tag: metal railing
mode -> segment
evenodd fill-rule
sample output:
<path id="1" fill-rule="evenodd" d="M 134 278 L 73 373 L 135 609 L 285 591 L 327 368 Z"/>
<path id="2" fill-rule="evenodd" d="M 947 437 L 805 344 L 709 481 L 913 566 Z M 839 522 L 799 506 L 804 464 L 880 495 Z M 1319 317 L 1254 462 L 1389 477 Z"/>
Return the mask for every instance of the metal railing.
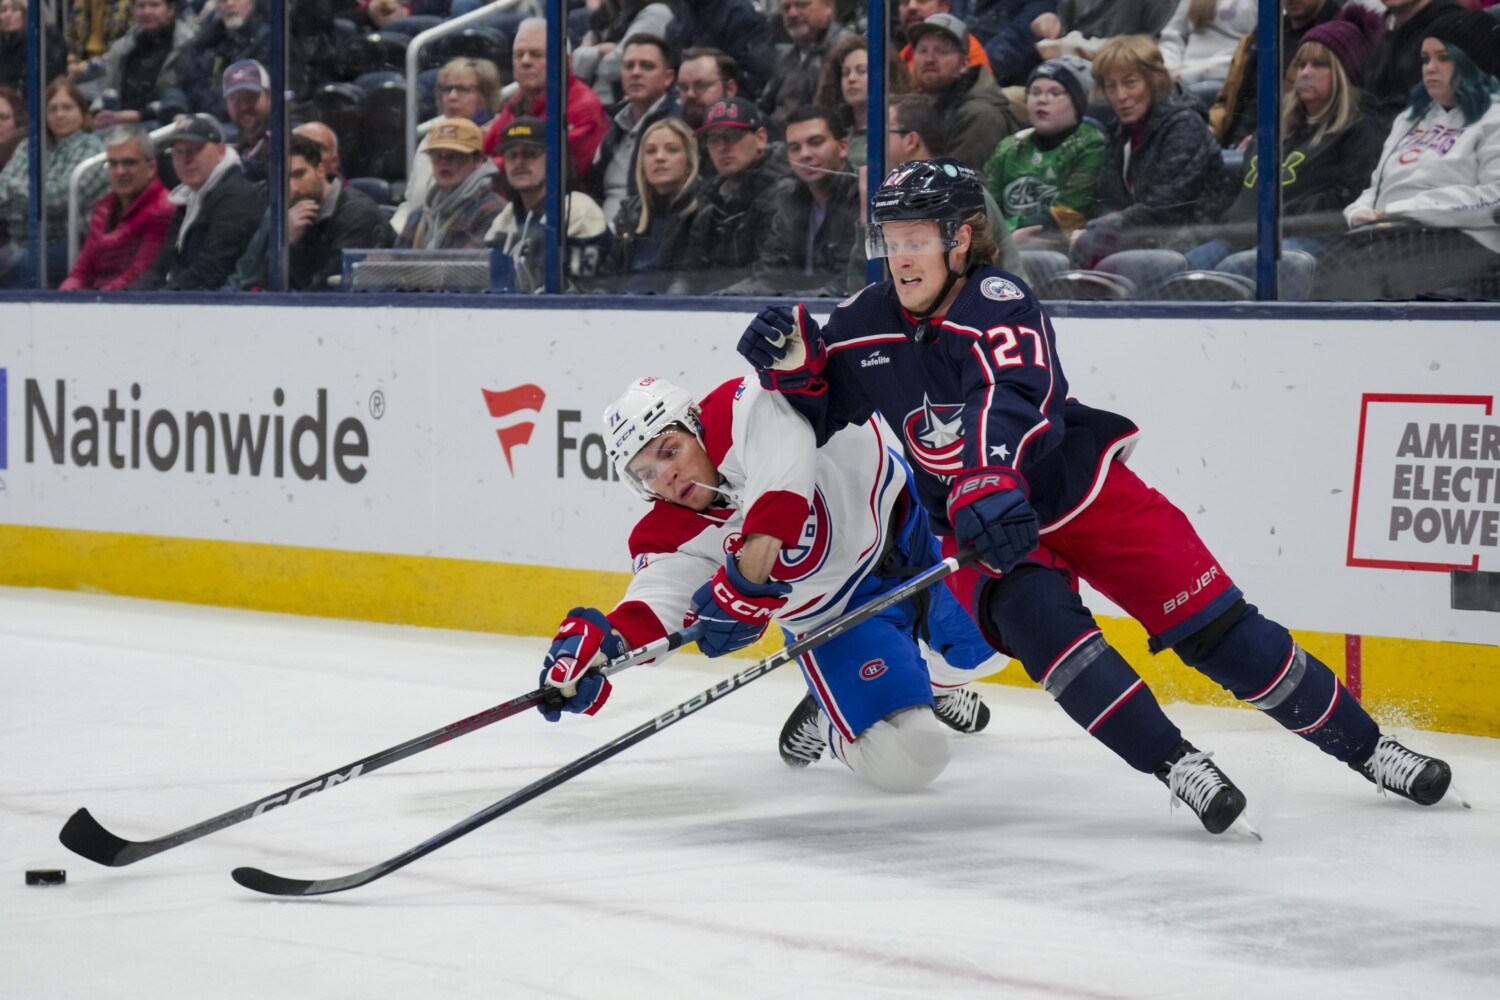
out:
<path id="1" fill-rule="evenodd" d="M 107 157 L 107 153 L 99 153 L 80 162 L 69 175 L 68 190 L 68 229 L 67 234 L 69 267 L 75 262 L 80 251 L 78 223 L 81 179 L 87 170 L 104 163 Z M 174 125 L 166 125 L 151 131 L 150 135 L 154 143 L 173 131 Z M 89 206 L 91 213 L 94 206 Z"/>
<path id="2" fill-rule="evenodd" d="M 417 143 L 417 121 L 419 102 L 417 83 L 421 51 L 427 43 L 491 16 L 512 9 L 520 4 L 522 0 L 497 0 L 487 6 L 446 21 L 415 36 L 410 42 L 406 52 L 406 95 L 405 164 L 406 176 L 410 176 L 415 158 Z"/>

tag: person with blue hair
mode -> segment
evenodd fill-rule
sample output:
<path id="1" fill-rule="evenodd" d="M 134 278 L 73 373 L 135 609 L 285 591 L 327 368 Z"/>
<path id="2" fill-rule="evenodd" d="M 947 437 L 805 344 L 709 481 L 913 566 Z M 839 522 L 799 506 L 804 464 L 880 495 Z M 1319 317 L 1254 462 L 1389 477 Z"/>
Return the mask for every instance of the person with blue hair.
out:
<path id="1" fill-rule="evenodd" d="M 1421 41 L 1422 81 L 1412 89 L 1409 108 L 1394 121 L 1367 187 L 1344 212 L 1352 232 L 1327 246 L 1323 255 L 1319 297 L 1342 299 L 1408 299 L 1418 297 L 1493 297 L 1500 288 L 1500 228 L 1494 216 L 1500 204 L 1500 86 L 1494 75 L 1500 25 L 1485 15 L 1472 12 L 1436 23 Z"/>

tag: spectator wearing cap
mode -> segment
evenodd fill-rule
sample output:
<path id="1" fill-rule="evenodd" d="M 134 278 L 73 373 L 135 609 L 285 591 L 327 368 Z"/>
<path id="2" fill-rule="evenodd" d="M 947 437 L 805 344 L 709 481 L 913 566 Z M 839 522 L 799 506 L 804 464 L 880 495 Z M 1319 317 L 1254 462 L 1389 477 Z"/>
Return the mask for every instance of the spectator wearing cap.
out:
<path id="1" fill-rule="evenodd" d="M 768 118 L 772 133 L 781 135 L 793 110 L 812 103 L 823 62 L 828 52 L 850 32 L 836 21 L 833 0 L 781 0 L 781 20 L 792 45 L 779 57 L 771 79 L 761 97 L 760 106 Z"/>
<path id="2" fill-rule="evenodd" d="M 100 110 L 95 115 L 96 128 L 103 129 L 117 125 L 160 120 L 160 102 L 180 75 L 182 54 L 193 38 L 194 28 L 190 18 L 179 18 L 174 0 L 134 0 L 132 7 L 133 23 L 129 30 L 108 49 L 99 63 L 102 89 L 118 94 L 120 108 Z"/>
<path id="3" fill-rule="evenodd" d="M 616 287 L 628 294 L 664 294 L 688 263 L 686 255 L 691 226 L 699 207 L 698 142 L 681 118 L 664 118 L 647 128 L 642 136 L 636 166 L 636 190 L 622 204 L 613 226 L 615 236 L 603 271 L 614 278 Z"/>
<path id="4" fill-rule="evenodd" d="M 704 294 L 718 292 L 738 282 L 754 270 L 769 239 L 777 207 L 772 191 L 790 175 L 784 145 L 770 141 L 761 109 L 749 99 L 731 97 L 711 105 L 697 134 L 713 164 L 716 173 L 706 184 L 699 198 L 700 206 L 691 227 L 686 258 L 691 269 L 670 290 L 672 294 Z"/>
<path id="5" fill-rule="evenodd" d="M 912 26 L 907 33 L 914 49 L 913 74 L 918 91 L 933 96 L 938 110 L 944 117 L 950 155 L 961 160 L 978 171 L 984 167 L 1002 139 L 1018 130 L 1019 125 L 1004 94 L 990 70 L 968 64 L 968 29 L 962 20 L 949 13 L 938 13 Z"/>
<path id="6" fill-rule="evenodd" d="M 435 85 L 439 114 L 443 117 L 468 119 L 485 129 L 491 123 L 500 104 L 500 76 L 495 64 L 483 58 L 456 57 L 447 61 L 439 70 Z M 421 204 L 431 186 L 431 160 L 425 155 L 427 138 L 424 134 L 416 149 L 416 155 L 407 178 L 403 201 L 389 221 L 394 231 L 399 234 L 412 210 Z M 503 171 L 503 165 L 497 155 L 495 159 L 497 170 Z M 487 136 L 486 151 L 491 152 Z"/>
<path id="7" fill-rule="evenodd" d="M 767 243 L 750 276 L 726 290 L 726 294 L 760 295 L 777 294 L 810 294 L 842 296 L 848 292 L 846 279 L 850 250 L 862 212 L 856 175 L 847 164 L 848 135 L 835 110 L 813 105 L 795 110 L 786 122 L 787 153 L 792 175 L 772 192 L 776 209 Z"/>
<path id="8" fill-rule="evenodd" d="M 1256 29 L 1258 11 L 1255 0 L 1179 0 L 1178 6 L 1160 32 L 1160 45 L 1166 66 L 1174 79 L 1185 85 L 1224 80 L 1236 49 L 1242 40 Z"/>
<path id="9" fill-rule="evenodd" d="M 512 45 L 512 70 L 518 91 L 501 109 L 486 131 L 485 150 L 499 169 L 502 165 L 499 140 L 505 128 L 519 117 L 546 118 L 546 20 L 535 16 L 521 21 Z M 567 144 L 575 178 L 586 175 L 610 126 L 609 118 L 600 100 L 588 86 L 574 75 L 570 57 L 566 101 Z"/>
<path id="10" fill-rule="evenodd" d="M 486 235 L 486 244 L 505 252 L 514 262 L 517 291 L 536 294 L 545 290 L 546 167 L 545 156 L 545 123 L 541 118 L 523 117 L 510 123 L 501 136 L 499 147 L 504 164 L 500 191 L 509 200 Z M 610 233 L 604 214 L 596 202 L 582 191 L 565 194 L 566 241 L 563 250 L 569 290 L 579 290 L 581 283 L 598 275 L 610 246 Z"/>
<path id="11" fill-rule="evenodd" d="M 1256 128 L 1258 120 L 1257 72 L 1258 61 L 1257 32 L 1252 31 L 1243 38 L 1234 52 L 1223 84 L 1210 111 L 1210 126 L 1223 147 L 1243 149 Z M 1291 62 L 1305 35 L 1313 27 L 1336 17 L 1345 4 L 1344 0 L 1282 0 L 1281 36 L 1280 53 L 1282 78 L 1290 71 Z"/>
<path id="12" fill-rule="evenodd" d="M 1185 249 L 1202 242 L 1201 226 L 1215 219 L 1223 204 L 1222 153 L 1203 117 L 1200 104 L 1179 91 L 1167 72 L 1158 46 L 1146 36 L 1130 35 L 1107 41 L 1092 61 L 1092 76 L 1117 117 L 1107 130 L 1093 219 L 1072 234 L 1074 261 L 1085 268 L 1117 250 L 1158 247 Z"/>
<path id="13" fill-rule="evenodd" d="M 1384 33 L 1380 17 L 1366 8 L 1350 3 L 1336 19 L 1318 24 L 1306 33 L 1289 69 L 1289 87 L 1283 96 L 1280 178 L 1283 248 L 1318 252 L 1325 241 L 1345 229 L 1344 210 L 1366 186 L 1387 134 L 1373 101 L 1360 88 L 1368 61 Z M 1230 253 L 1252 247 L 1256 239 L 1258 209 L 1257 184 L 1260 165 L 1257 145 L 1253 138 L 1247 151 L 1244 180 L 1211 241 L 1187 252 L 1195 268 L 1213 269 Z"/>
<path id="14" fill-rule="evenodd" d="M 423 249 L 463 249 L 483 246 L 488 231 L 504 206 L 504 201 L 493 187 L 499 175 L 493 163 L 483 154 L 483 133 L 473 121 L 461 118 L 442 118 L 429 131 L 427 153 L 431 162 L 433 183 L 421 207 L 412 212 L 396 243 L 396 247 Z"/>
<path id="15" fill-rule="evenodd" d="M 236 149 L 239 154 L 242 168 L 251 181 L 261 183 L 266 180 L 269 156 L 270 78 L 264 66 L 256 60 L 244 60 L 228 67 L 223 74 L 222 85 L 223 98 L 230 118 L 237 130 Z"/>
<path id="16" fill-rule="evenodd" d="M 1329 244 L 1319 262 L 1320 297 L 1340 299 L 1407 299 L 1421 295 L 1469 297 L 1495 298 L 1500 292 L 1500 229 L 1495 222 L 1495 206 L 1500 203 L 1500 85 L 1494 74 L 1500 67 L 1500 23 L 1480 12 L 1466 11 L 1431 22 L 1420 42 L 1423 81 L 1413 90 L 1410 108 L 1395 119 L 1366 188 L 1344 213 L 1352 232 Z"/>
<path id="17" fill-rule="evenodd" d="M 623 42 L 622 80 L 626 97 L 614 112 L 609 129 L 600 145 L 585 181 L 585 188 L 600 201 L 607 218 L 614 218 L 627 197 L 637 193 L 636 166 L 639 141 L 646 131 L 659 120 L 679 117 L 680 111 L 674 86 L 678 61 L 676 54 L 665 40 L 655 36 L 634 35 Z"/>
<path id="18" fill-rule="evenodd" d="M 88 236 L 66 279 L 60 284 L 62 290 L 122 290 L 127 288 L 150 268 L 163 248 L 175 208 L 159 178 L 155 147 L 148 130 L 138 125 L 118 125 L 109 130 L 104 137 L 109 191 L 93 208 Z"/>
<path id="19" fill-rule="evenodd" d="M 1056 11 L 1038 16 L 1030 26 L 1035 39 L 1035 56 L 1028 64 L 1027 71 L 1040 61 L 1071 53 L 1090 60 L 1104 44 L 1116 37 L 1138 35 L 1155 39 L 1174 11 L 1173 5 L 1163 0 L 1059 0 Z"/>
<path id="20" fill-rule="evenodd" d="M 1008 227 L 1018 243 L 1040 242 L 1065 244 L 1066 238 L 1083 226 L 1093 202 L 1105 145 L 1104 133 L 1094 121 L 1085 117 L 1092 80 L 1088 62 L 1077 56 L 1064 56 L 1043 62 L 1032 71 L 1025 96 L 1031 126 L 1003 140 L 983 170 L 988 190 L 1000 206 Z"/>
<path id="21" fill-rule="evenodd" d="M 899 0 L 899 27 L 906 40 L 898 55 L 910 72 L 913 68 L 914 48 L 907 32 L 916 24 L 937 13 L 952 13 L 952 6 L 949 0 Z M 969 66 L 982 66 L 993 71 L 993 66 L 979 39 L 971 32 L 968 38 Z"/>
<path id="22" fill-rule="evenodd" d="M 181 182 L 168 196 L 175 207 L 164 247 L 153 265 L 132 287 L 140 289 L 198 290 L 217 289 L 223 285 L 257 229 L 264 208 L 261 195 L 240 169 L 238 152 L 227 146 L 219 123 L 212 115 L 200 114 L 180 119 L 164 141 L 170 144 L 172 168 Z"/>
<path id="23" fill-rule="evenodd" d="M 1389 124 L 1407 107 L 1413 89 L 1422 82 L 1421 41 L 1438 22 L 1464 13 L 1464 8 L 1455 0 L 1382 0 L 1387 12 L 1386 24 L 1387 30 L 1383 43 L 1373 57 L 1367 76 L 1367 90 L 1377 101 L 1384 120 Z"/>
<path id="24" fill-rule="evenodd" d="M 162 120 L 193 112 L 210 114 L 219 121 L 228 117 L 222 94 L 222 73 L 224 68 L 246 60 L 264 61 L 268 58 L 270 31 L 266 13 L 257 0 L 217 0 L 214 11 L 205 17 L 189 45 L 181 51 L 181 75 L 176 85 L 169 87 L 161 103 Z"/>

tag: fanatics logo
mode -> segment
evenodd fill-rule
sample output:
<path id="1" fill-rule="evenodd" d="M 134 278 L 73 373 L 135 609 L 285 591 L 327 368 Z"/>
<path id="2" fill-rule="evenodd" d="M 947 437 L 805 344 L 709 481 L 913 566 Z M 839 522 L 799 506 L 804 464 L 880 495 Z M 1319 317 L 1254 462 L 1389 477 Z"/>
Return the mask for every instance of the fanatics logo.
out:
<path id="1" fill-rule="evenodd" d="M 1024 298 L 1026 294 L 1012 281 L 998 277 L 990 277 L 983 280 L 980 288 L 982 295 L 996 301 L 1020 300 Z"/>
<path id="2" fill-rule="evenodd" d="M 875 349 L 865 359 L 860 360 L 860 368 L 866 368 L 891 364 L 892 358 L 884 353 L 879 349 Z"/>
<path id="3" fill-rule="evenodd" d="M 498 418 L 508 417 L 520 411 L 529 410 L 539 412 L 545 400 L 545 392 L 535 384 L 524 384 L 511 389 L 500 391 L 481 390 L 491 417 Z M 530 420 L 501 427 L 496 430 L 508 468 L 514 478 L 512 455 L 513 449 L 529 442 L 535 424 Z"/>

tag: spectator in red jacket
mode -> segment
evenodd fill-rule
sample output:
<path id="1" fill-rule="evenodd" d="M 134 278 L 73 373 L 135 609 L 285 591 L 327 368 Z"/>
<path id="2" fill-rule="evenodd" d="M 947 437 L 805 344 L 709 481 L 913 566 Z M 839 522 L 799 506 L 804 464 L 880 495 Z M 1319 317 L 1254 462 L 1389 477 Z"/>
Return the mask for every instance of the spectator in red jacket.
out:
<path id="1" fill-rule="evenodd" d="M 512 45 L 513 77 L 520 90 L 502 109 L 490 124 L 485 135 L 484 149 L 503 173 L 503 156 L 498 148 L 506 127 L 518 117 L 546 118 L 546 20 L 539 16 L 521 21 Z M 575 177 L 582 177 L 591 167 L 597 150 L 609 128 L 609 122 L 602 104 L 591 88 L 572 75 L 571 68 L 568 73 L 567 110 L 567 142 Z"/>
<path id="2" fill-rule="evenodd" d="M 152 266 L 165 242 L 174 207 L 157 175 L 156 151 L 148 131 L 138 125 L 115 126 L 106 136 L 105 145 L 109 192 L 94 205 L 87 239 L 67 278 L 60 285 L 61 290 L 124 290 Z"/>

